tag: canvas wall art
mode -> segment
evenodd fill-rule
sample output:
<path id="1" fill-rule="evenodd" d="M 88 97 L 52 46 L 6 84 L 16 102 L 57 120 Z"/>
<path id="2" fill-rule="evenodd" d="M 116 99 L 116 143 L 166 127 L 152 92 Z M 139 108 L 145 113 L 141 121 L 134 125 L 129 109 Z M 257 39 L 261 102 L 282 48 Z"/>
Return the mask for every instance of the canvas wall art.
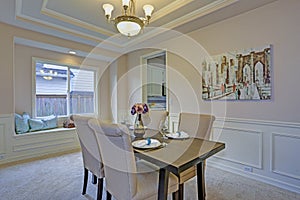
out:
<path id="1" fill-rule="evenodd" d="M 270 100 L 272 95 L 271 84 L 271 73 L 272 68 L 271 63 L 272 59 L 271 50 L 271 45 L 266 45 L 266 46 L 233 52 L 224 53 L 204 60 L 202 64 L 202 98 L 205 100 L 233 100 L 237 101 L 244 100 Z"/>

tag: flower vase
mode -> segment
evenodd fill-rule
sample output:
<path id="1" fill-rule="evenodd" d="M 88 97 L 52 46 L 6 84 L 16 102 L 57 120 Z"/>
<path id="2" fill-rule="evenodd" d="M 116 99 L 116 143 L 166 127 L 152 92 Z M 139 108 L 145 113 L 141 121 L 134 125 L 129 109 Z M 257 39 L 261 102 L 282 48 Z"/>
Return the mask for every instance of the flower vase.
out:
<path id="1" fill-rule="evenodd" d="M 141 114 L 137 114 L 134 126 L 134 132 L 140 134 L 144 134 L 145 132 L 143 123 Z"/>

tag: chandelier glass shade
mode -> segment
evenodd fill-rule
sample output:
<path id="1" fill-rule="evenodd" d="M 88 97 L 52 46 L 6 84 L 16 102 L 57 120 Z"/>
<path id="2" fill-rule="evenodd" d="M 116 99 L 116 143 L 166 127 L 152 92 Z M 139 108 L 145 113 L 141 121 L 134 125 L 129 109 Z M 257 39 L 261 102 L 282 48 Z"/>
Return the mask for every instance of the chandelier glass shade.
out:
<path id="1" fill-rule="evenodd" d="M 135 1 L 133 0 L 124 0 L 122 1 L 123 5 L 123 14 L 112 19 L 111 16 L 114 9 L 114 7 L 110 4 L 103 4 L 103 8 L 105 12 L 106 19 L 114 23 L 117 29 L 121 34 L 129 37 L 133 36 L 138 35 L 145 25 L 150 23 L 149 22 L 154 8 L 152 5 L 144 5 L 143 8 L 145 15 L 145 17 L 139 17 L 135 16 Z"/>

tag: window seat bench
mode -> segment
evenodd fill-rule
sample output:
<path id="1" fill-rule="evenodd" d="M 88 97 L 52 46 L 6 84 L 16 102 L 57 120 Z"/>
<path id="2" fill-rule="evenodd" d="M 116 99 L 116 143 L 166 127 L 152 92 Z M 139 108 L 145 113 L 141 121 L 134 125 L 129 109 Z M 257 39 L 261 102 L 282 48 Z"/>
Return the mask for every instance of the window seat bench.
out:
<path id="1" fill-rule="evenodd" d="M 27 136 L 39 134 L 57 133 L 58 132 L 75 132 L 76 128 L 72 128 L 56 127 L 58 128 L 47 129 L 35 131 L 23 133 L 21 134 L 15 134 L 16 137 L 25 136 Z"/>

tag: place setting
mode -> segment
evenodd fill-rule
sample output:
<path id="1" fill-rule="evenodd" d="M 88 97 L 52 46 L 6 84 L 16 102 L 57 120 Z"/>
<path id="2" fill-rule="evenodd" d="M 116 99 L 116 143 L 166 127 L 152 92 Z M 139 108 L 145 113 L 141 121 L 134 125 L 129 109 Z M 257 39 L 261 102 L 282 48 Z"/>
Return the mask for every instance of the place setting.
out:
<path id="1" fill-rule="evenodd" d="M 182 131 L 178 131 L 174 133 L 166 133 L 165 136 L 170 139 L 175 139 L 179 140 L 188 139 L 190 137 L 189 134 L 185 133 L 187 132 Z"/>
<path id="2" fill-rule="evenodd" d="M 147 130 L 148 129 L 147 126 L 139 127 L 135 127 L 134 125 L 130 125 L 128 128 L 130 129 L 128 130 Z"/>
<path id="3" fill-rule="evenodd" d="M 141 139 L 139 139 L 132 142 L 132 146 L 137 149 L 142 150 L 153 150 L 158 149 L 164 147 L 162 143 L 157 139 L 151 138 L 147 137 L 149 138 Z"/>

